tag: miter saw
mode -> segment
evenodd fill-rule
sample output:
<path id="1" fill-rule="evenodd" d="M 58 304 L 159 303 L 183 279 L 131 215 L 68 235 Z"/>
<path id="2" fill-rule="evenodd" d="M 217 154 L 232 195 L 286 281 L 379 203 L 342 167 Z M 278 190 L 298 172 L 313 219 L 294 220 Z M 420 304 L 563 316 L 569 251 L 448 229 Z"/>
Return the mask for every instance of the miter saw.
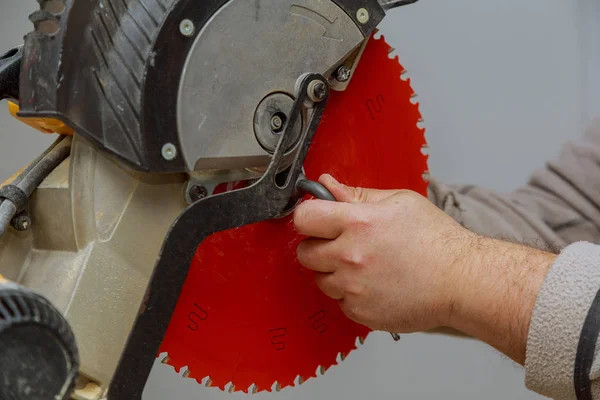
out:
<path id="1" fill-rule="evenodd" d="M 301 237 L 293 230 L 290 213 L 301 200 L 312 197 L 335 200 L 314 180 L 327 171 L 350 185 L 387 189 L 407 188 L 426 194 L 426 157 L 420 152 L 425 143 L 419 110 L 405 72 L 375 29 L 389 10 L 417 0 L 39 0 L 40 8 L 30 16 L 35 28 L 20 46 L 0 57 L 0 98 L 8 98 L 11 114 L 44 133 L 59 133 L 55 145 L 0 187 L 0 332 L 0 399 L 139 399 L 156 357 L 204 385 L 231 391 L 256 392 L 300 384 L 340 361 L 367 336 L 370 330 L 347 319 L 336 304 L 317 289 L 312 274 L 297 263 L 295 252 Z"/>

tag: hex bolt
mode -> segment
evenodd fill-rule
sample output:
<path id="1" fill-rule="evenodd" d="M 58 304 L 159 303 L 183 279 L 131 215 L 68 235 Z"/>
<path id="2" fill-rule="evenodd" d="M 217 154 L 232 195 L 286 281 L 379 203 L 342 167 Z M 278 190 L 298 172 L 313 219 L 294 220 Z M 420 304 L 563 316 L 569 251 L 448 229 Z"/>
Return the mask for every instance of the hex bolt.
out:
<path id="1" fill-rule="evenodd" d="M 347 82 L 350 78 L 351 74 L 351 70 L 346 65 L 342 65 L 337 69 L 335 77 L 337 81 L 342 82 Z"/>
<path id="2" fill-rule="evenodd" d="M 319 80 L 314 80 L 309 84 L 308 89 L 308 97 L 314 102 L 320 102 L 324 100 L 326 96 L 327 92 L 327 87 L 325 83 Z"/>
<path id="3" fill-rule="evenodd" d="M 360 8 L 357 12 L 356 17 L 359 23 L 360 22 L 361 24 L 365 24 L 369 21 L 370 17 L 368 10 L 364 8 Z"/>
<path id="4" fill-rule="evenodd" d="M 195 31 L 195 27 L 192 21 L 188 19 L 183 19 L 185 20 L 182 20 L 179 27 L 180 31 L 181 34 L 187 37 L 189 37 L 193 35 Z"/>
<path id="5" fill-rule="evenodd" d="M 208 196 L 208 191 L 206 187 L 204 186 L 198 185 L 194 185 L 190 188 L 189 192 L 189 196 L 192 201 L 195 202 L 204 198 Z"/>
<path id="6" fill-rule="evenodd" d="M 174 159 L 177 155 L 177 150 L 175 146 L 171 143 L 168 143 L 163 146 L 161 151 L 162 155 L 162 156 L 165 160 L 170 161 Z"/>

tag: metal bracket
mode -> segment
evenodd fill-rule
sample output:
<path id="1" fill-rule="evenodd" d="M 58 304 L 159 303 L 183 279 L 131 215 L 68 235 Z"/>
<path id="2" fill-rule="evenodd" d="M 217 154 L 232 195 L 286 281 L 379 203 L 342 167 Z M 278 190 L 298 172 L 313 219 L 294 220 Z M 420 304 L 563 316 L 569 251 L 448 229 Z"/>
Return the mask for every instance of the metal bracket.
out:
<path id="1" fill-rule="evenodd" d="M 387 11 L 394 8 L 412 4 L 417 2 L 419 0 L 378 0 L 382 8 Z"/>
<path id="2" fill-rule="evenodd" d="M 194 203 L 181 214 L 171 227 L 163 246 L 137 317 L 109 389 L 108 400 L 132 400 L 141 399 L 142 393 L 177 302 L 193 257 L 199 244 L 207 237 L 217 232 L 275 218 L 284 212 L 294 193 L 296 184 L 313 137 L 320 122 L 330 92 L 324 77 L 318 74 L 306 74 L 301 77 L 297 86 L 297 95 L 285 129 L 266 172 L 256 183 L 246 188 L 205 198 Z M 311 110 L 309 121 L 300 139 L 300 146 L 289 169 L 284 183 L 279 184 L 275 181 L 294 126 L 302 111 Z M 313 88 L 317 93 L 309 93 L 309 88 Z M 321 83 L 326 86 L 322 92 Z M 311 97 L 318 101 L 309 101 Z"/>

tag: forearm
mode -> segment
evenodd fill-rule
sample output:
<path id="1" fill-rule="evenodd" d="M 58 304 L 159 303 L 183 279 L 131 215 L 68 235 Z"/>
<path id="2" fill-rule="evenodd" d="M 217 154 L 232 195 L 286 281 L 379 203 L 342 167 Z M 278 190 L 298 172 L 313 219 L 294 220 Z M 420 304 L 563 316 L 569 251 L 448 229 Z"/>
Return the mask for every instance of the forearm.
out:
<path id="1" fill-rule="evenodd" d="M 520 364 L 524 364 L 526 346 L 530 322 L 537 295 L 548 270 L 556 258 L 556 255 L 517 244 L 480 237 L 473 240 L 472 246 L 455 266 L 461 283 L 457 286 L 460 290 L 455 297 L 455 305 L 449 322 L 452 327 L 489 344 Z"/>

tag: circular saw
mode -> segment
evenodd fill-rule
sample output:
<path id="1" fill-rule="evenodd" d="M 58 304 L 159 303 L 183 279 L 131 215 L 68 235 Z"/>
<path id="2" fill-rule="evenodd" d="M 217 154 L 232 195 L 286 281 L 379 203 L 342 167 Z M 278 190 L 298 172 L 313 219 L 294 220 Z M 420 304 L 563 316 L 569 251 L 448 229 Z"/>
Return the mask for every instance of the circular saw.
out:
<path id="1" fill-rule="evenodd" d="M 348 185 L 384 189 L 407 188 L 426 195 L 427 160 L 421 151 L 425 144 L 420 112 L 406 72 L 376 28 L 391 9 L 416 2 L 373 0 L 210 0 L 200 3 L 190 0 L 42 0 L 40 9 L 30 16 L 36 30 L 25 37 L 25 43 L 0 59 L 0 98 L 9 98 L 11 114 L 44 133 L 60 133 L 60 141 L 0 189 L 0 273 L 44 295 L 64 315 L 78 343 L 80 376 L 73 390 L 74 399 L 139 399 L 156 357 L 199 382 L 225 390 L 251 392 L 278 390 L 317 376 L 341 360 L 369 335 L 370 329 L 351 321 L 315 286 L 313 273 L 302 268 L 296 258 L 296 246 L 303 238 L 294 231 L 291 213 L 300 202 L 314 197 L 336 201 L 316 179 L 327 172 Z"/>

